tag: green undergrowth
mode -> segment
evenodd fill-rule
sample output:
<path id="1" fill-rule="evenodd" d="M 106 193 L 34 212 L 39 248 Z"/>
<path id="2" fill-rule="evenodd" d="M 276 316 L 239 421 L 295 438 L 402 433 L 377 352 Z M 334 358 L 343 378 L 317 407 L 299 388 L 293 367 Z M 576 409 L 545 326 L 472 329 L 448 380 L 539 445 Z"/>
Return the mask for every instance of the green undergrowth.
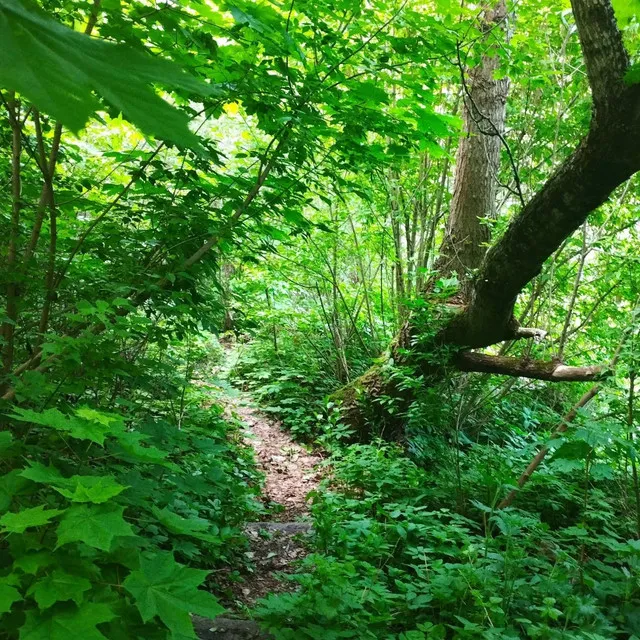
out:
<path id="1" fill-rule="evenodd" d="M 265 339 L 243 347 L 233 371 L 257 399 L 279 416 L 293 435 L 321 446 L 328 453 L 326 479 L 311 496 L 314 527 L 309 554 L 293 575 L 282 576 L 291 583 L 291 593 L 267 596 L 252 613 L 277 640 L 329 640 L 341 638 L 386 640 L 519 639 L 639 640 L 640 636 L 640 527 L 637 516 L 640 500 L 633 474 L 637 456 L 628 414 L 628 390 L 623 382 L 606 380 L 595 403 L 575 416 L 568 430 L 556 439 L 549 437 L 582 391 L 570 386 L 531 386 L 523 382 L 501 383 L 479 378 L 451 375 L 436 386 L 419 385 L 410 375 L 405 384 L 416 384 L 416 399 L 401 418 L 404 428 L 399 443 L 354 444 L 338 408 L 325 400 L 341 384 L 317 357 L 290 349 L 276 355 Z M 545 459 L 508 508 L 498 506 L 543 445 L 550 449 Z M 407 373 L 390 363 L 390 371 L 400 382 Z M 382 397 L 379 402 L 391 407 L 393 398 Z"/>
<path id="2" fill-rule="evenodd" d="M 602 489 L 592 489 L 592 507 L 573 523 L 555 527 L 542 521 L 537 512 L 514 508 L 498 511 L 475 499 L 464 515 L 455 511 L 455 489 L 449 485 L 449 507 L 443 506 L 443 477 L 419 467 L 398 446 L 376 443 L 346 446 L 334 454 L 330 462 L 332 475 L 313 496 L 314 553 L 305 559 L 299 573 L 288 578 L 298 591 L 284 595 L 270 595 L 259 604 L 255 614 L 278 640 L 342 638 L 412 640 L 452 638 L 515 639 L 519 638 L 604 640 L 614 638 L 636 639 L 640 634 L 640 543 L 632 537 L 627 524 L 615 511 L 610 498 Z M 467 480 L 473 479 L 473 460 L 469 461 Z"/>
<path id="3" fill-rule="evenodd" d="M 27 640 L 195 638 L 189 613 L 213 618 L 224 610 L 217 598 L 225 595 L 217 575 L 231 576 L 246 562 L 246 539 L 242 532 L 245 521 L 258 519 L 260 482 L 251 451 L 242 441 L 238 424 L 223 419 L 221 407 L 211 404 L 207 390 L 188 383 L 193 371 L 194 353 L 181 346 L 173 355 L 168 348 L 163 366 L 157 366 L 134 390 L 108 411 L 97 403 L 59 403 L 57 407 L 44 409 L 37 403 L 18 405 L 7 413 L 0 436 L 0 624 L 1 638 Z"/>
<path id="4" fill-rule="evenodd" d="M 317 358 L 307 352 L 292 341 L 281 347 L 277 354 L 268 342 L 257 340 L 246 344 L 238 345 L 235 349 L 234 362 L 229 372 L 230 378 L 236 384 L 250 390 L 253 398 L 260 405 L 261 410 L 281 420 L 285 428 L 300 440 L 309 441 L 320 435 L 319 427 L 326 412 L 326 396 L 335 389 L 335 380 L 326 374 Z"/>

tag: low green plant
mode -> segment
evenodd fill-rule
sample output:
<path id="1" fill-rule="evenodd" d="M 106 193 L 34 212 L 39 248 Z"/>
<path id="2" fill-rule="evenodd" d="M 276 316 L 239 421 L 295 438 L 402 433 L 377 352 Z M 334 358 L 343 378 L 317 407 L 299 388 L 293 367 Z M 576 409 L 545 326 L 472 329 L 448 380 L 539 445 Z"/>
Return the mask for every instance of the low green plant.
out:
<path id="1" fill-rule="evenodd" d="M 640 543 L 625 537 L 598 519 L 553 530 L 534 513 L 511 508 L 499 511 L 476 500 L 468 518 L 447 508 L 432 508 L 430 473 L 411 462 L 397 446 L 380 444 L 348 446 L 331 458 L 332 478 L 314 497 L 313 511 L 317 554 L 308 557 L 299 575 L 292 578 L 299 590 L 285 596 L 271 596 L 260 603 L 256 613 L 277 639 L 308 638 L 373 638 L 401 640 L 424 638 L 520 638 L 601 640 L 615 637 L 634 638 L 640 634 L 639 606 Z"/>
<path id="2" fill-rule="evenodd" d="M 195 638 L 189 613 L 215 618 L 224 609 L 209 591 L 216 586 L 208 581 L 211 570 L 240 564 L 246 543 L 240 527 L 259 510 L 255 497 L 260 487 L 250 452 L 240 443 L 240 437 L 216 410 L 191 410 L 181 430 L 165 419 L 137 414 L 126 416 L 85 406 L 71 410 L 49 409 L 38 411 L 17 407 L 9 415 L 8 430 L 0 432 L 0 459 L 4 473 L 0 478 L 0 528 L 3 552 L 0 561 L 0 633 L 6 638 Z"/>
<path id="3" fill-rule="evenodd" d="M 273 415 L 282 421 L 284 427 L 300 440 L 312 440 L 320 434 L 318 415 L 322 415 L 325 409 L 324 396 L 333 389 L 333 381 L 325 376 L 316 359 L 304 352 L 293 352 L 293 344 L 290 352 L 283 351 L 283 347 L 277 354 L 269 343 L 258 339 L 240 351 L 237 361 L 230 375 L 236 383 L 250 389 L 254 398 L 261 406 L 262 410 Z"/>

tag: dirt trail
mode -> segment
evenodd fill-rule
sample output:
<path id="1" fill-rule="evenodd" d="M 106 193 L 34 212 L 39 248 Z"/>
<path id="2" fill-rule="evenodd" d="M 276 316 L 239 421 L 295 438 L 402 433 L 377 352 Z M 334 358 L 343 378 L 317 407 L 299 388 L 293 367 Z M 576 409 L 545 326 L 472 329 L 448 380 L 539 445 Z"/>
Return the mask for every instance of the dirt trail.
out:
<path id="1" fill-rule="evenodd" d="M 255 449 L 258 464 L 265 476 L 263 499 L 269 515 L 266 521 L 248 523 L 245 528 L 249 541 L 248 556 L 254 567 L 253 572 L 243 575 L 244 582 L 230 584 L 235 602 L 234 609 L 252 608 L 259 599 L 269 594 L 291 591 L 294 585 L 278 578 L 277 574 L 294 572 L 296 563 L 307 554 L 303 538 L 312 530 L 306 497 L 308 493 L 317 487 L 321 476 L 317 468 L 322 458 L 309 452 L 282 430 L 279 422 L 265 415 L 251 405 L 248 397 L 242 394 L 227 401 L 226 412 L 230 418 L 235 416 L 246 425 L 246 442 Z M 199 640 L 244 640 L 268 638 L 253 621 L 230 618 L 218 618 L 214 622 L 194 616 L 194 623 Z"/>
<path id="2" fill-rule="evenodd" d="M 303 538 L 311 529 L 306 495 L 317 487 L 320 477 L 317 466 L 321 461 L 320 457 L 310 453 L 282 430 L 279 422 L 265 415 L 250 405 L 247 396 L 240 396 L 235 403 L 228 405 L 227 410 L 246 425 L 247 443 L 254 448 L 259 468 L 266 475 L 262 498 L 268 514 L 263 522 L 248 523 L 246 527 L 250 548 L 248 555 L 254 567 L 253 573 L 243 576 L 244 582 L 234 585 L 234 595 L 239 603 L 251 608 L 257 600 L 271 593 L 281 593 L 292 589 L 291 584 L 278 578 L 276 573 L 292 573 L 295 569 L 295 563 L 306 555 Z"/>
<path id="3" fill-rule="evenodd" d="M 245 426 L 247 444 L 255 450 L 258 466 L 265 476 L 262 498 L 266 511 L 265 521 L 248 523 L 245 528 L 249 543 L 248 558 L 253 566 L 253 571 L 242 574 L 243 582 L 233 582 L 229 587 L 233 595 L 229 613 L 235 610 L 241 615 L 244 609 L 253 607 L 258 600 L 272 593 L 283 593 L 294 589 L 292 583 L 278 578 L 277 574 L 294 573 L 297 564 L 308 552 L 303 539 L 311 532 L 312 526 L 306 498 L 309 492 L 317 488 L 321 476 L 318 466 L 322 459 L 294 441 L 277 420 L 264 414 L 254 407 L 248 394 L 229 388 L 229 393 L 215 400 L 226 404 L 225 413 L 229 419 L 238 418 Z M 224 617 L 211 621 L 194 616 L 194 623 L 198 637 L 202 640 L 243 640 L 267 638 L 253 621 Z"/>
<path id="4" fill-rule="evenodd" d="M 281 522 L 290 522 L 308 515 L 307 494 L 318 486 L 320 475 L 315 468 L 321 461 L 320 457 L 309 452 L 303 447 L 292 440 L 291 436 L 282 430 L 280 423 L 246 404 L 238 404 L 232 410 L 248 427 L 248 443 L 255 449 L 259 465 L 266 477 L 263 495 L 267 507 L 272 503 L 282 505 L 283 511 L 274 513 L 270 520 Z"/>

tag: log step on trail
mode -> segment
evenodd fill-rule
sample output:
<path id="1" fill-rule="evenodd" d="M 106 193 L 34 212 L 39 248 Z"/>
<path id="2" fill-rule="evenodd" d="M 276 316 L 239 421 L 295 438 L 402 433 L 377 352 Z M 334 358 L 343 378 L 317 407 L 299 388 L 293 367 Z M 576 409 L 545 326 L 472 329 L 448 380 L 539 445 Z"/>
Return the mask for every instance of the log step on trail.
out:
<path id="1" fill-rule="evenodd" d="M 220 617 L 215 620 L 210 620 L 196 616 L 192 618 L 195 631 L 200 640 L 273 640 L 273 636 L 262 632 L 256 622 L 249 620 L 224 617 Z"/>

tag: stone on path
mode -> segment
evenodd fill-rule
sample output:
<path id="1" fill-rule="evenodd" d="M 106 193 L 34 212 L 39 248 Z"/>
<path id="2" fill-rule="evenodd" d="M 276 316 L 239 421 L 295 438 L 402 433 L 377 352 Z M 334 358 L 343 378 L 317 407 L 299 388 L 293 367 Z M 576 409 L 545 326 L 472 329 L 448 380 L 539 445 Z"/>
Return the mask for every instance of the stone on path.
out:
<path id="1" fill-rule="evenodd" d="M 215 620 L 210 620 L 197 616 L 193 616 L 192 621 L 197 635 L 200 640 L 272 640 L 273 637 L 261 631 L 258 625 L 255 621 L 219 617 Z"/>

